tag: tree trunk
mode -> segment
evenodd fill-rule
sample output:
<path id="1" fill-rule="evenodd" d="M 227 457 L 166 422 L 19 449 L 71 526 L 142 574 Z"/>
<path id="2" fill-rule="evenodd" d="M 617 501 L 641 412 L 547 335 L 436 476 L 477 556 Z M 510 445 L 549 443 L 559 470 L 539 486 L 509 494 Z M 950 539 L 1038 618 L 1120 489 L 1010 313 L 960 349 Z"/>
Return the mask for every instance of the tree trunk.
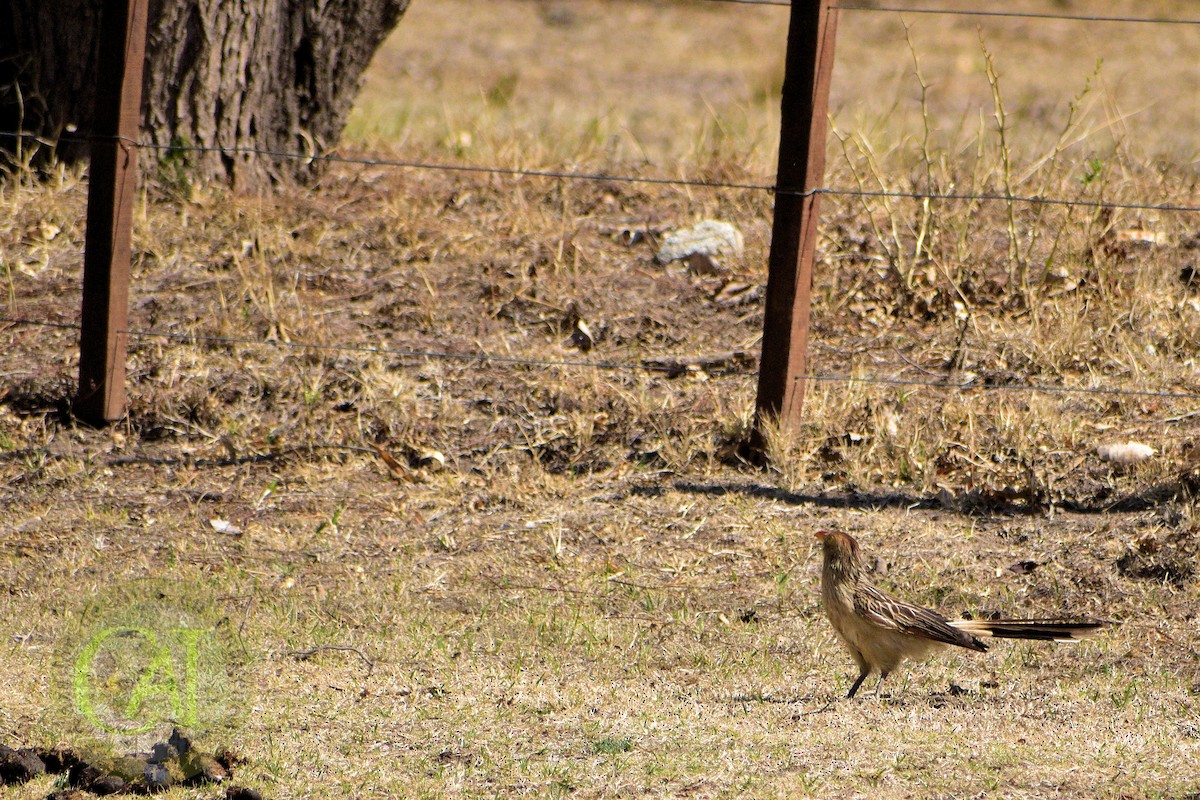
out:
<path id="1" fill-rule="evenodd" d="M 268 180 L 311 177 L 320 162 L 255 155 L 248 149 L 317 155 L 337 144 L 370 58 L 400 19 L 410 0 L 151 0 L 143 96 L 143 142 L 158 146 L 221 148 L 214 152 L 157 151 L 157 160 L 178 159 L 198 178 L 223 180 L 245 190 Z M 0 148 L 12 156 L 53 155 L 68 161 L 85 157 L 94 109 L 100 6 L 95 0 L 2 0 L 0 11 Z M 11 136 L 16 130 L 38 134 L 38 144 Z"/>

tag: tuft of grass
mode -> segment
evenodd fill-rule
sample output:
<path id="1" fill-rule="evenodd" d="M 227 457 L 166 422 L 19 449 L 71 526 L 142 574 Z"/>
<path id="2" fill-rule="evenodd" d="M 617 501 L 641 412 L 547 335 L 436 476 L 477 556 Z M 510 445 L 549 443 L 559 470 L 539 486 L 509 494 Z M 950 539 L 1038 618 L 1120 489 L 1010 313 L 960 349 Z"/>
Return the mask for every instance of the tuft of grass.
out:
<path id="1" fill-rule="evenodd" d="M 590 746 L 593 753 L 601 755 L 613 755 L 625 753 L 632 751 L 634 747 L 632 740 L 628 737 L 622 737 L 618 738 L 605 738 L 594 741 Z"/>

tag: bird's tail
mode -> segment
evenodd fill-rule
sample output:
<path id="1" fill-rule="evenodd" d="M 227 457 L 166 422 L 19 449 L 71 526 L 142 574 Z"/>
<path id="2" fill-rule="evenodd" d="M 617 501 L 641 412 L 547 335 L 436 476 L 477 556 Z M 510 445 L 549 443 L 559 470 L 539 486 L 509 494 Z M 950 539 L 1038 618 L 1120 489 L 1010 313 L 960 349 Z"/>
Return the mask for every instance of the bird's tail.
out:
<path id="1" fill-rule="evenodd" d="M 1085 618 L 1083 619 L 1023 619 L 959 620 L 949 621 L 951 626 L 977 636 L 1063 642 L 1073 642 L 1094 635 L 1113 623 L 1107 620 Z"/>

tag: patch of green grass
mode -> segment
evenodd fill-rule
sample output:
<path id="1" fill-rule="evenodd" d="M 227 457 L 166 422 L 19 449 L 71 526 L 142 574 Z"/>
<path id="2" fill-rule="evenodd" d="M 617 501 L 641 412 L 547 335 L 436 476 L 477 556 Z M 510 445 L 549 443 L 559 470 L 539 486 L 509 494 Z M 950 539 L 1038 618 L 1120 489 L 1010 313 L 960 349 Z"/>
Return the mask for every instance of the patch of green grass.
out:
<path id="1" fill-rule="evenodd" d="M 625 753 L 632 751 L 634 747 L 633 741 L 628 737 L 623 737 L 615 738 L 608 737 L 592 742 L 590 746 L 592 752 L 600 755 L 613 755 Z"/>

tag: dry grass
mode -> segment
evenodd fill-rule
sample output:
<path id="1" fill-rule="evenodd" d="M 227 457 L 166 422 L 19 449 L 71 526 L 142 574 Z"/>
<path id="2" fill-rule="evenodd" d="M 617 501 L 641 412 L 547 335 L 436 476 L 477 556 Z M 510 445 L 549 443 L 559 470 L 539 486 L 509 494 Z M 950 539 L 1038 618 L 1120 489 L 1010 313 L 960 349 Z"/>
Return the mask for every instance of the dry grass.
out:
<path id="1" fill-rule="evenodd" d="M 967 391 L 865 381 L 813 382 L 801 429 L 772 437 L 772 467 L 757 471 L 734 458 L 753 400 L 753 374 L 692 370 L 675 377 L 636 364 L 757 348 L 771 203 L 765 192 L 337 166 L 317 186 L 246 198 L 189 183 L 185 166 L 163 164 L 148 183 L 136 217 L 132 329 L 227 338 L 222 342 L 134 336 L 128 420 L 99 432 L 64 418 L 76 371 L 74 329 L 0 327 L 0 739 L 50 744 L 67 730 L 55 657 L 80 598 L 143 575 L 170 578 L 215 597 L 254 655 L 239 679 L 249 701 L 235 745 L 249 758 L 239 778 L 275 797 L 387 796 L 1183 796 L 1196 792 L 1197 657 L 1195 362 L 1200 344 L 1200 296 L 1179 274 L 1198 258 L 1196 214 L 828 195 L 814 303 L 813 370 L 831 376 L 977 382 Z M 417 3 L 370 76 L 347 149 L 444 162 L 770 182 L 783 30 L 781 10 L 719 3 Z M 1122 202 L 1198 204 L 1196 154 L 1179 88 L 1196 82 L 1184 26 L 1090 27 L 1016 19 L 980 20 L 919 16 L 845 12 L 839 41 L 828 184 L 905 191 L 1000 192 Z M 1000 643 L 984 656 L 950 654 L 899 677 L 887 697 L 824 706 L 845 691 L 854 670 L 818 610 L 810 531 L 836 525 L 855 533 L 877 558 L 876 581 L 904 596 L 948 610 L 1040 614 L 1070 609 L 1124 621 L 1112 634 L 1071 649 Z M 40 183 L 21 173 L 0 182 L 0 295 L 5 315 L 71 323 L 77 316 L 86 180 L 67 170 Z M 619 231 L 675 228 L 705 216 L 733 220 L 746 235 L 746 252 L 708 275 L 654 263 L 650 243 L 625 244 Z M 1134 438 L 1160 450 L 1147 464 L 1113 469 L 1091 455 L 1097 443 Z M 987 390 L 1010 382 L 1179 394 L 1099 394 Z M 1187 14 L 1186 3 L 1111 3 L 1104 13 Z M 1023 9 L 1085 11 L 1081 4 L 1028 2 Z M 587 352 L 571 334 L 581 319 L 595 336 Z M 477 353 L 555 364 L 479 361 Z M 13 795 L 44 796 L 49 778 Z"/>

